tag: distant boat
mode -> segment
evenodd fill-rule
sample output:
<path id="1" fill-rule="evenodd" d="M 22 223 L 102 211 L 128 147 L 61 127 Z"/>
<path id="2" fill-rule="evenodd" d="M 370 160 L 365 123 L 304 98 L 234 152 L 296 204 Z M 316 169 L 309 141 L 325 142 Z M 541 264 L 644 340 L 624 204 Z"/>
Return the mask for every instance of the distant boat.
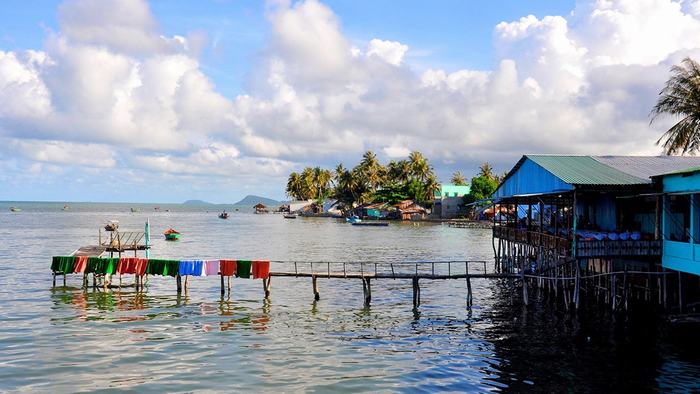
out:
<path id="1" fill-rule="evenodd" d="M 119 225 L 119 221 L 115 220 L 113 220 L 104 225 L 104 229 L 107 231 L 115 231 L 118 229 Z"/>
<path id="2" fill-rule="evenodd" d="M 21 212 L 22 210 L 21 208 L 15 207 L 10 207 L 10 211 L 15 212 Z"/>
<path id="3" fill-rule="evenodd" d="M 346 222 L 353 224 L 362 222 L 362 221 L 358 216 L 354 215 L 353 216 L 346 218 Z"/>
<path id="4" fill-rule="evenodd" d="M 297 215 L 292 213 L 288 213 L 283 215 L 283 217 L 286 219 L 296 219 L 297 217 Z"/>
<path id="5" fill-rule="evenodd" d="M 389 225 L 389 223 L 383 222 L 355 222 L 351 224 L 354 226 L 366 226 L 381 227 L 385 227 Z"/>
<path id="6" fill-rule="evenodd" d="M 181 233 L 171 228 L 170 228 L 164 232 L 165 239 L 169 241 L 175 241 L 180 239 L 181 235 Z"/>
<path id="7" fill-rule="evenodd" d="M 64 205 L 62 209 L 63 211 L 67 211 L 69 210 L 69 206 L 68 205 Z"/>
<path id="8" fill-rule="evenodd" d="M 136 213 L 140 212 L 140 209 L 136 208 L 132 208 L 134 207 L 130 208 L 130 210 L 132 213 Z"/>
<path id="9" fill-rule="evenodd" d="M 228 219 L 229 217 L 229 213 L 228 213 L 224 211 L 224 212 L 221 213 L 217 216 L 221 219 Z"/>

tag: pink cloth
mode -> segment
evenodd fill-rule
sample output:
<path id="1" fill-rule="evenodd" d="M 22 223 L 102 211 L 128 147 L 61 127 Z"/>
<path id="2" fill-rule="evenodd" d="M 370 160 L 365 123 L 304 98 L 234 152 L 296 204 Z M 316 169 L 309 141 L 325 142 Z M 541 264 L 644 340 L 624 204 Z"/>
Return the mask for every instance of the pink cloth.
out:
<path id="1" fill-rule="evenodd" d="M 219 269 L 220 261 L 218 260 L 207 260 L 204 265 L 205 265 L 203 272 L 203 275 L 209 276 L 212 275 L 218 275 L 219 273 Z"/>
<path id="2" fill-rule="evenodd" d="M 74 271 L 74 273 L 84 273 L 84 272 L 86 268 L 88 256 L 78 256 L 77 258 L 76 256 L 76 261 Z"/>

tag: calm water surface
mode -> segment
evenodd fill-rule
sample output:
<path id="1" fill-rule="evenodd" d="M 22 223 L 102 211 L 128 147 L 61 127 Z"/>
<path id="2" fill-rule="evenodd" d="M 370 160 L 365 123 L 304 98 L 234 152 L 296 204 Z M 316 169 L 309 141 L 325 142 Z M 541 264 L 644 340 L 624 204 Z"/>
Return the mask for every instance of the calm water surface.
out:
<path id="1" fill-rule="evenodd" d="M 190 278 L 190 291 L 177 297 L 173 278 L 152 277 L 147 292 L 81 290 L 79 276 L 68 277 L 68 286 L 51 289 L 50 256 L 69 253 L 80 246 L 96 243 L 97 229 L 109 219 L 120 219 L 122 229 L 142 230 L 146 218 L 150 219 L 153 241 L 152 258 L 236 258 L 308 261 L 406 261 L 464 259 L 492 259 L 490 232 L 424 224 L 417 226 L 394 223 L 388 228 L 356 228 L 332 219 L 283 220 L 280 215 L 256 215 L 234 212 L 230 220 L 219 220 L 213 208 L 160 205 L 172 212 L 153 212 L 152 205 L 141 205 L 143 213 L 129 213 L 129 204 L 72 204 L 68 212 L 61 211 L 62 204 L 22 203 L 23 213 L 10 213 L 8 207 L 20 203 L 0 203 L 0 391 L 33 391 L 69 392 L 105 389 L 145 392 L 182 391 L 408 391 L 500 391 L 589 392 L 635 390 L 700 390 L 700 345 L 696 334 L 672 330 L 646 313 L 615 317 L 597 310 L 574 315 L 541 301 L 525 309 L 508 281 L 474 280 L 474 306 L 470 311 L 465 303 L 466 285 L 462 280 L 422 282 L 422 306 L 413 312 L 410 280 L 374 281 L 372 307 L 364 308 L 360 280 L 319 280 L 321 300 L 314 303 L 310 279 L 273 278 L 271 300 L 264 301 L 261 280 L 234 279 L 232 296 L 220 298 L 218 277 Z M 171 225 L 184 233 L 182 242 L 166 243 L 158 234 Z"/>

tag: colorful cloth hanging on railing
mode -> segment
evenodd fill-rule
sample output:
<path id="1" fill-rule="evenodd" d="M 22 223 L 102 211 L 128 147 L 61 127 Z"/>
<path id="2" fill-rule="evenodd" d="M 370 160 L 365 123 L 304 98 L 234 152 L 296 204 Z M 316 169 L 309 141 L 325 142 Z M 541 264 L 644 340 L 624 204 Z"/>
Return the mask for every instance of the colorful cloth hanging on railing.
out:
<path id="1" fill-rule="evenodd" d="M 250 278 L 252 261 L 248 260 L 237 260 L 236 269 L 236 276 L 240 278 Z"/>
<path id="2" fill-rule="evenodd" d="M 227 260 L 223 259 L 218 262 L 220 263 L 219 270 L 221 275 L 224 276 L 232 276 L 236 274 L 238 268 L 237 265 L 237 261 L 235 260 Z"/>
<path id="3" fill-rule="evenodd" d="M 149 259 L 148 264 L 146 270 L 146 274 L 155 275 L 170 276 L 174 277 L 178 275 L 180 262 L 179 260 L 161 259 Z"/>
<path id="4" fill-rule="evenodd" d="M 87 265 L 84 273 L 103 274 L 115 274 L 117 266 L 119 262 L 119 258 L 109 258 L 89 257 L 87 261 Z"/>
<path id="5" fill-rule="evenodd" d="M 84 273 L 86 269 L 87 266 L 88 256 L 76 256 L 74 271 L 74 273 Z"/>
<path id="6" fill-rule="evenodd" d="M 187 275 L 196 276 L 200 276 L 204 275 L 204 262 L 201 260 L 181 260 L 179 266 L 179 274 L 182 276 Z"/>
<path id="7" fill-rule="evenodd" d="M 51 268 L 53 272 L 66 274 L 73 273 L 75 265 L 75 256 L 54 256 L 52 260 L 52 264 Z"/>
<path id="8" fill-rule="evenodd" d="M 218 260 L 206 260 L 204 263 L 204 275 L 209 276 L 219 275 L 220 267 L 220 261 Z"/>
<path id="9" fill-rule="evenodd" d="M 266 279 L 269 277 L 270 267 L 270 261 L 262 261 L 258 260 L 252 262 L 252 271 L 254 279 Z"/>
<path id="10" fill-rule="evenodd" d="M 214 260 L 183 260 L 161 259 L 148 259 L 131 257 L 117 258 L 110 258 L 79 256 L 53 256 L 51 266 L 52 272 L 65 274 L 74 273 L 113 274 L 158 275 L 174 277 L 178 275 L 185 276 L 211 276 L 215 275 L 234 276 L 241 278 L 269 279 L 270 267 L 270 261 L 264 260 L 234 260 L 230 259 Z"/>

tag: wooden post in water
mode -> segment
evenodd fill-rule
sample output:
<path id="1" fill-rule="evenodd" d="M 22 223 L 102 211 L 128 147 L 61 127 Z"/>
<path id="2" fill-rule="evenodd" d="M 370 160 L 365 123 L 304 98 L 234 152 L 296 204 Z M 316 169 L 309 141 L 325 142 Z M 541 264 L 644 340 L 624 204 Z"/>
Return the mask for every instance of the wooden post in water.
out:
<path id="1" fill-rule="evenodd" d="M 628 269 L 626 264 L 625 264 L 623 276 L 623 297 L 622 301 L 624 309 L 627 310 L 628 308 L 628 302 L 627 275 L 628 275 L 627 271 Z"/>
<path id="2" fill-rule="evenodd" d="M 526 282 L 525 274 L 524 263 L 522 267 L 521 265 L 521 277 L 522 287 L 523 301 L 526 306 L 527 306 L 529 302 L 528 297 L 527 280 Z"/>
<path id="3" fill-rule="evenodd" d="M 224 280 L 224 278 L 223 274 L 220 274 L 220 285 L 221 289 L 220 291 L 222 297 L 225 293 Z"/>
<path id="4" fill-rule="evenodd" d="M 414 309 L 418 307 L 420 304 L 419 291 L 419 281 L 417 276 L 412 277 L 413 293 L 413 305 Z"/>
<path id="5" fill-rule="evenodd" d="M 314 298 L 316 301 L 320 300 L 320 294 L 317 283 L 317 279 L 316 275 L 313 275 L 312 278 L 312 284 L 314 296 Z"/>
<path id="6" fill-rule="evenodd" d="M 270 297 L 271 291 L 271 277 L 267 277 L 269 278 L 263 279 L 263 284 L 265 297 L 266 299 Z"/>
<path id="7" fill-rule="evenodd" d="M 575 279 L 574 300 L 575 304 L 575 308 L 578 309 L 579 308 L 580 300 L 580 265 L 577 260 L 574 260 L 574 261 L 576 265 L 575 275 L 576 275 Z"/>
<path id="8" fill-rule="evenodd" d="M 467 274 L 466 280 L 467 284 L 467 292 L 468 290 L 467 298 L 467 302 L 468 306 L 472 306 L 473 300 L 472 292 L 472 288 L 470 278 Z"/>
<path id="9" fill-rule="evenodd" d="M 177 275 L 176 276 L 177 294 L 181 294 L 182 290 L 181 276 L 179 274 Z"/>
<path id="10" fill-rule="evenodd" d="M 364 296 L 364 303 L 365 307 L 369 307 L 371 302 L 371 285 L 370 278 L 366 277 L 367 278 L 363 278 L 364 284 L 363 289 L 366 289 Z"/>

